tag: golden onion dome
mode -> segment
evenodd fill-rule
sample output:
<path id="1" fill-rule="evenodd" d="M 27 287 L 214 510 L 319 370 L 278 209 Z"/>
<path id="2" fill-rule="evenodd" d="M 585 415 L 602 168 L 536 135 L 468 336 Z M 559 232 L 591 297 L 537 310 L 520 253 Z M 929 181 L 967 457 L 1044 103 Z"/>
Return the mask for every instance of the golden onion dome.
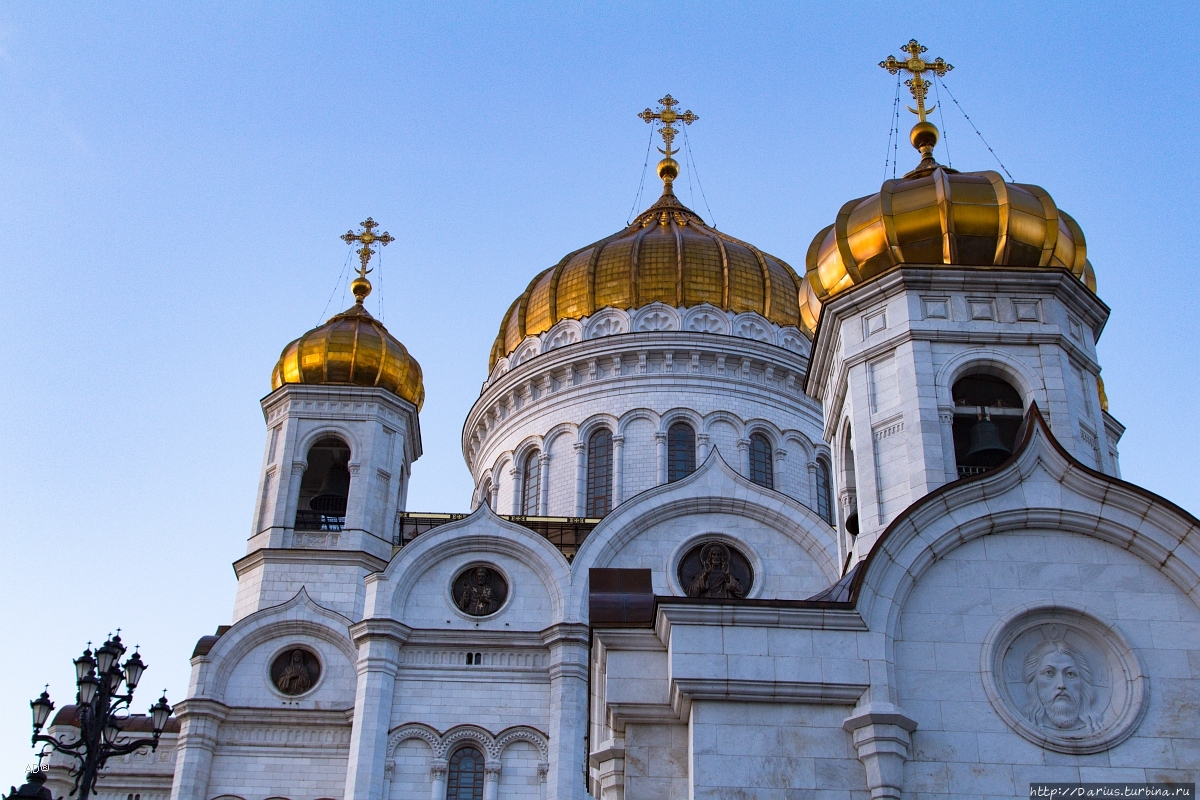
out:
<path id="1" fill-rule="evenodd" d="M 878 193 L 844 203 L 834 223 L 818 233 L 810 245 L 806 260 L 806 278 L 812 290 L 805 316 L 818 318 L 821 303 L 853 286 L 869 280 L 901 264 L 991 268 L 1010 267 L 1066 268 L 1092 291 L 1096 289 L 1095 273 L 1086 256 L 1085 234 L 1073 218 L 1057 207 L 1048 193 L 1039 186 L 1007 182 L 994 171 L 961 172 L 937 163 L 931 155 L 938 131 L 924 120 L 912 130 L 913 143 L 925 156 L 917 168 L 900 179 L 886 180 Z"/>
<path id="2" fill-rule="evenodd" d="M 781 326 L 796 326 L 810 336 L 817 318 L 801 315 L 807 284 L 787 263 L 709 226 L 676 198 L 670 186 L 679 166 L 668 156 L 658 167 L 665 184 L 663 196 L 623 230 L 565 256 L 558 264 L 538 274 L 506 312 L 491 352 L 489 367 L 515 350 L 526 337 L 545 332 L 560 320 L 585 318 L 608 306 L 632 310 L 658 301 L 674 307 L 689 307 L 707 303 L 733 313 L 754 312 Z"/>
<path id="3" fill-rule="evenodd" d="M 351 385 L 383 388 L 414 404 L 419 411 L 424 401 L 424 390 L 420 365 L 396 338 L 364 308 L 363 301 L 370 291 L 370 283 L 360 276 L 350 284 L 356 297 L 355 305 L 288 344 L 284 349 L 272 373 L 272 390 L 287 384 L 323 385 Z"/>

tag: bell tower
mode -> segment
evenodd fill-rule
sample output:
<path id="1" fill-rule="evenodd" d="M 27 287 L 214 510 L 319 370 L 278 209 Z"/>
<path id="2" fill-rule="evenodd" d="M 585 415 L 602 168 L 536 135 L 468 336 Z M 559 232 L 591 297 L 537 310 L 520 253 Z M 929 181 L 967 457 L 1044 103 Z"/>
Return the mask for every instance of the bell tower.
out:
<path id="1" fill-rule="evenodd" d="M 418 414 L 424 395 L 420 365 L 363 305 L 371 290 L 368 263 L 375 249 L 395 240 L 368 217 L 359 233 L 349 232 L 341 238 L 361 245 L 359 274 L 350 285 L 357 302 L 350 308 L 287 345 L 272 373 L 272 392 L 261 401 L 268 430 L 258 496 L 246 556 L 234 564 L 239 580 L 235 621 L 257 610 L 287 601 L 303 586 L 314 601 L 355 620 L 361 617 L 362 598 L 344 588 L 361 584 L 363 575 L 382 569 L 390 558 L 398 513 L 404 511 L 411 465 L 422 454 Z"/>
<path id="2" fill-rule="evenodd" d="M 980 474 L 1003 463 L 1011 452 L 1023 414 L 1036 402 L 1060 443 L 1084 463 L 1108 474 L 1118 475 L 1117 446 L 1123 427 L 1107 413 L 1095 346 L 1110 312 L 1095 294 L 1095 279 L 1080 226 L 1040 187 L 1007 181 L 995 171 L 961 173 L 934 160 L 938 129 L 926 119 L 927 88 L 953 68 L 942 60 L 924 61 L 925 48 L 912 40 L 904 47 L 909 59 L 889 58 L 879 65 L 894 74 L 906 70 L 919 119 L 909 138 L 922 157 L 917 167 L 899 179 L 886 180 L 878 193 L 844 203 L 834 223 L 818 233 L 807 253 L 808 313 L 819 319 L 805 391 L 823 402 L 826 438 L 833 452 L 842 558 L 848 567 L 865 555 L 889 523 L 913 502 L 946 483 Z"/>

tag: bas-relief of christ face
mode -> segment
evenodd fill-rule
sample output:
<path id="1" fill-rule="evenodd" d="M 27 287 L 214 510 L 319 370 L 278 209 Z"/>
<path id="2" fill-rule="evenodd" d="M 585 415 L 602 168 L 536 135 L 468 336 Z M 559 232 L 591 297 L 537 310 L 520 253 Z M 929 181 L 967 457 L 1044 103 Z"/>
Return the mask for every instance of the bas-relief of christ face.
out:
<path id="1" fill-rule="evenodd" d="M 1025 710 L 1027 717 L 1039 727 L 1062 731 L 1070 731 L 1095 728 L 1095 720 L 1090 708 L 1094 697 L 1089 666 L 1083 656 L 1064 642 L 1049 641 L 1043 643 L 1030 652 L 1026 659 L 1024 673 L 1030 700 Z"/>

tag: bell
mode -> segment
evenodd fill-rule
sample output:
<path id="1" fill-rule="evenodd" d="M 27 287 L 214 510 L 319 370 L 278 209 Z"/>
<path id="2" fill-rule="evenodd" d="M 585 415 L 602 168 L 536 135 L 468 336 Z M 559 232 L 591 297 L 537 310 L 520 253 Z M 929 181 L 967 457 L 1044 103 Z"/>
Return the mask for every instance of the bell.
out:
<path id="1" fill-rule="evenodd" d="M 336 461 L 330 466 L 316 495 L 309 502 L 309 507 L 313 511 L 332 516 L 344 516 L 346 511 L 348 492 L 350 481 L 350 475 L 347 464 Z"/>
<path id="2" fill-rule="evenodd" d="M 1011 450 L 1001 440 L 999 428 L 991 419 L 985 410 L 981 415 L 981 419 L 974 425 L 970 432 L 970 446 L 964 458 L 971 466 L 994 467 L 999 465 L 1011 454 Z"/>

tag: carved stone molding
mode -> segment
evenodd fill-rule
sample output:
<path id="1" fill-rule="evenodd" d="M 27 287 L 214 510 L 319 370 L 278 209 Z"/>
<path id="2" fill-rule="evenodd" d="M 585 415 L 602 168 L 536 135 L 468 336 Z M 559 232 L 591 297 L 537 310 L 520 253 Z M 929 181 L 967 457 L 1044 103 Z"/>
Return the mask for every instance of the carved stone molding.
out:
<path id="1" fill-rule="evenodd" d="M 455 726 L 442 734 L 430 726 L 420 723 L 409 723 L 394 729 L 389 735 L 386 748 L 386 758 L 391 760 L 398 744 L 409 739 L 421 739 L 429 745 L 434 754 L 433 769 L 440 765 L 444 771 L 447 757 L 458 743 L 469 742 L 480 748 L 489 764 L 495 764 L 498 770 L 502 753 L 513 742 L 522 741 L 532 744 L 538 751 L 542 762 L 548 762 L 548 741 L 547 736 L 534 728 L 526 726 L 517 726 L 509 728 L 496 735 L 481 727 L 472 725 Z"/>
<path id="2" fill-rule="evenodd" d="M 996 712 L 1021 736 L 1046 749 L 1072 754 L 1087 754 L 1107 751 L 1129 737 L 1139 725 L 1148 704 L 1149 682 L 1138 655 L 1116 628 L 1082 609 L 1061 604 L 1019 607 L 996 623 L 984 643 L 981 655 L 984 688 Z"/>

